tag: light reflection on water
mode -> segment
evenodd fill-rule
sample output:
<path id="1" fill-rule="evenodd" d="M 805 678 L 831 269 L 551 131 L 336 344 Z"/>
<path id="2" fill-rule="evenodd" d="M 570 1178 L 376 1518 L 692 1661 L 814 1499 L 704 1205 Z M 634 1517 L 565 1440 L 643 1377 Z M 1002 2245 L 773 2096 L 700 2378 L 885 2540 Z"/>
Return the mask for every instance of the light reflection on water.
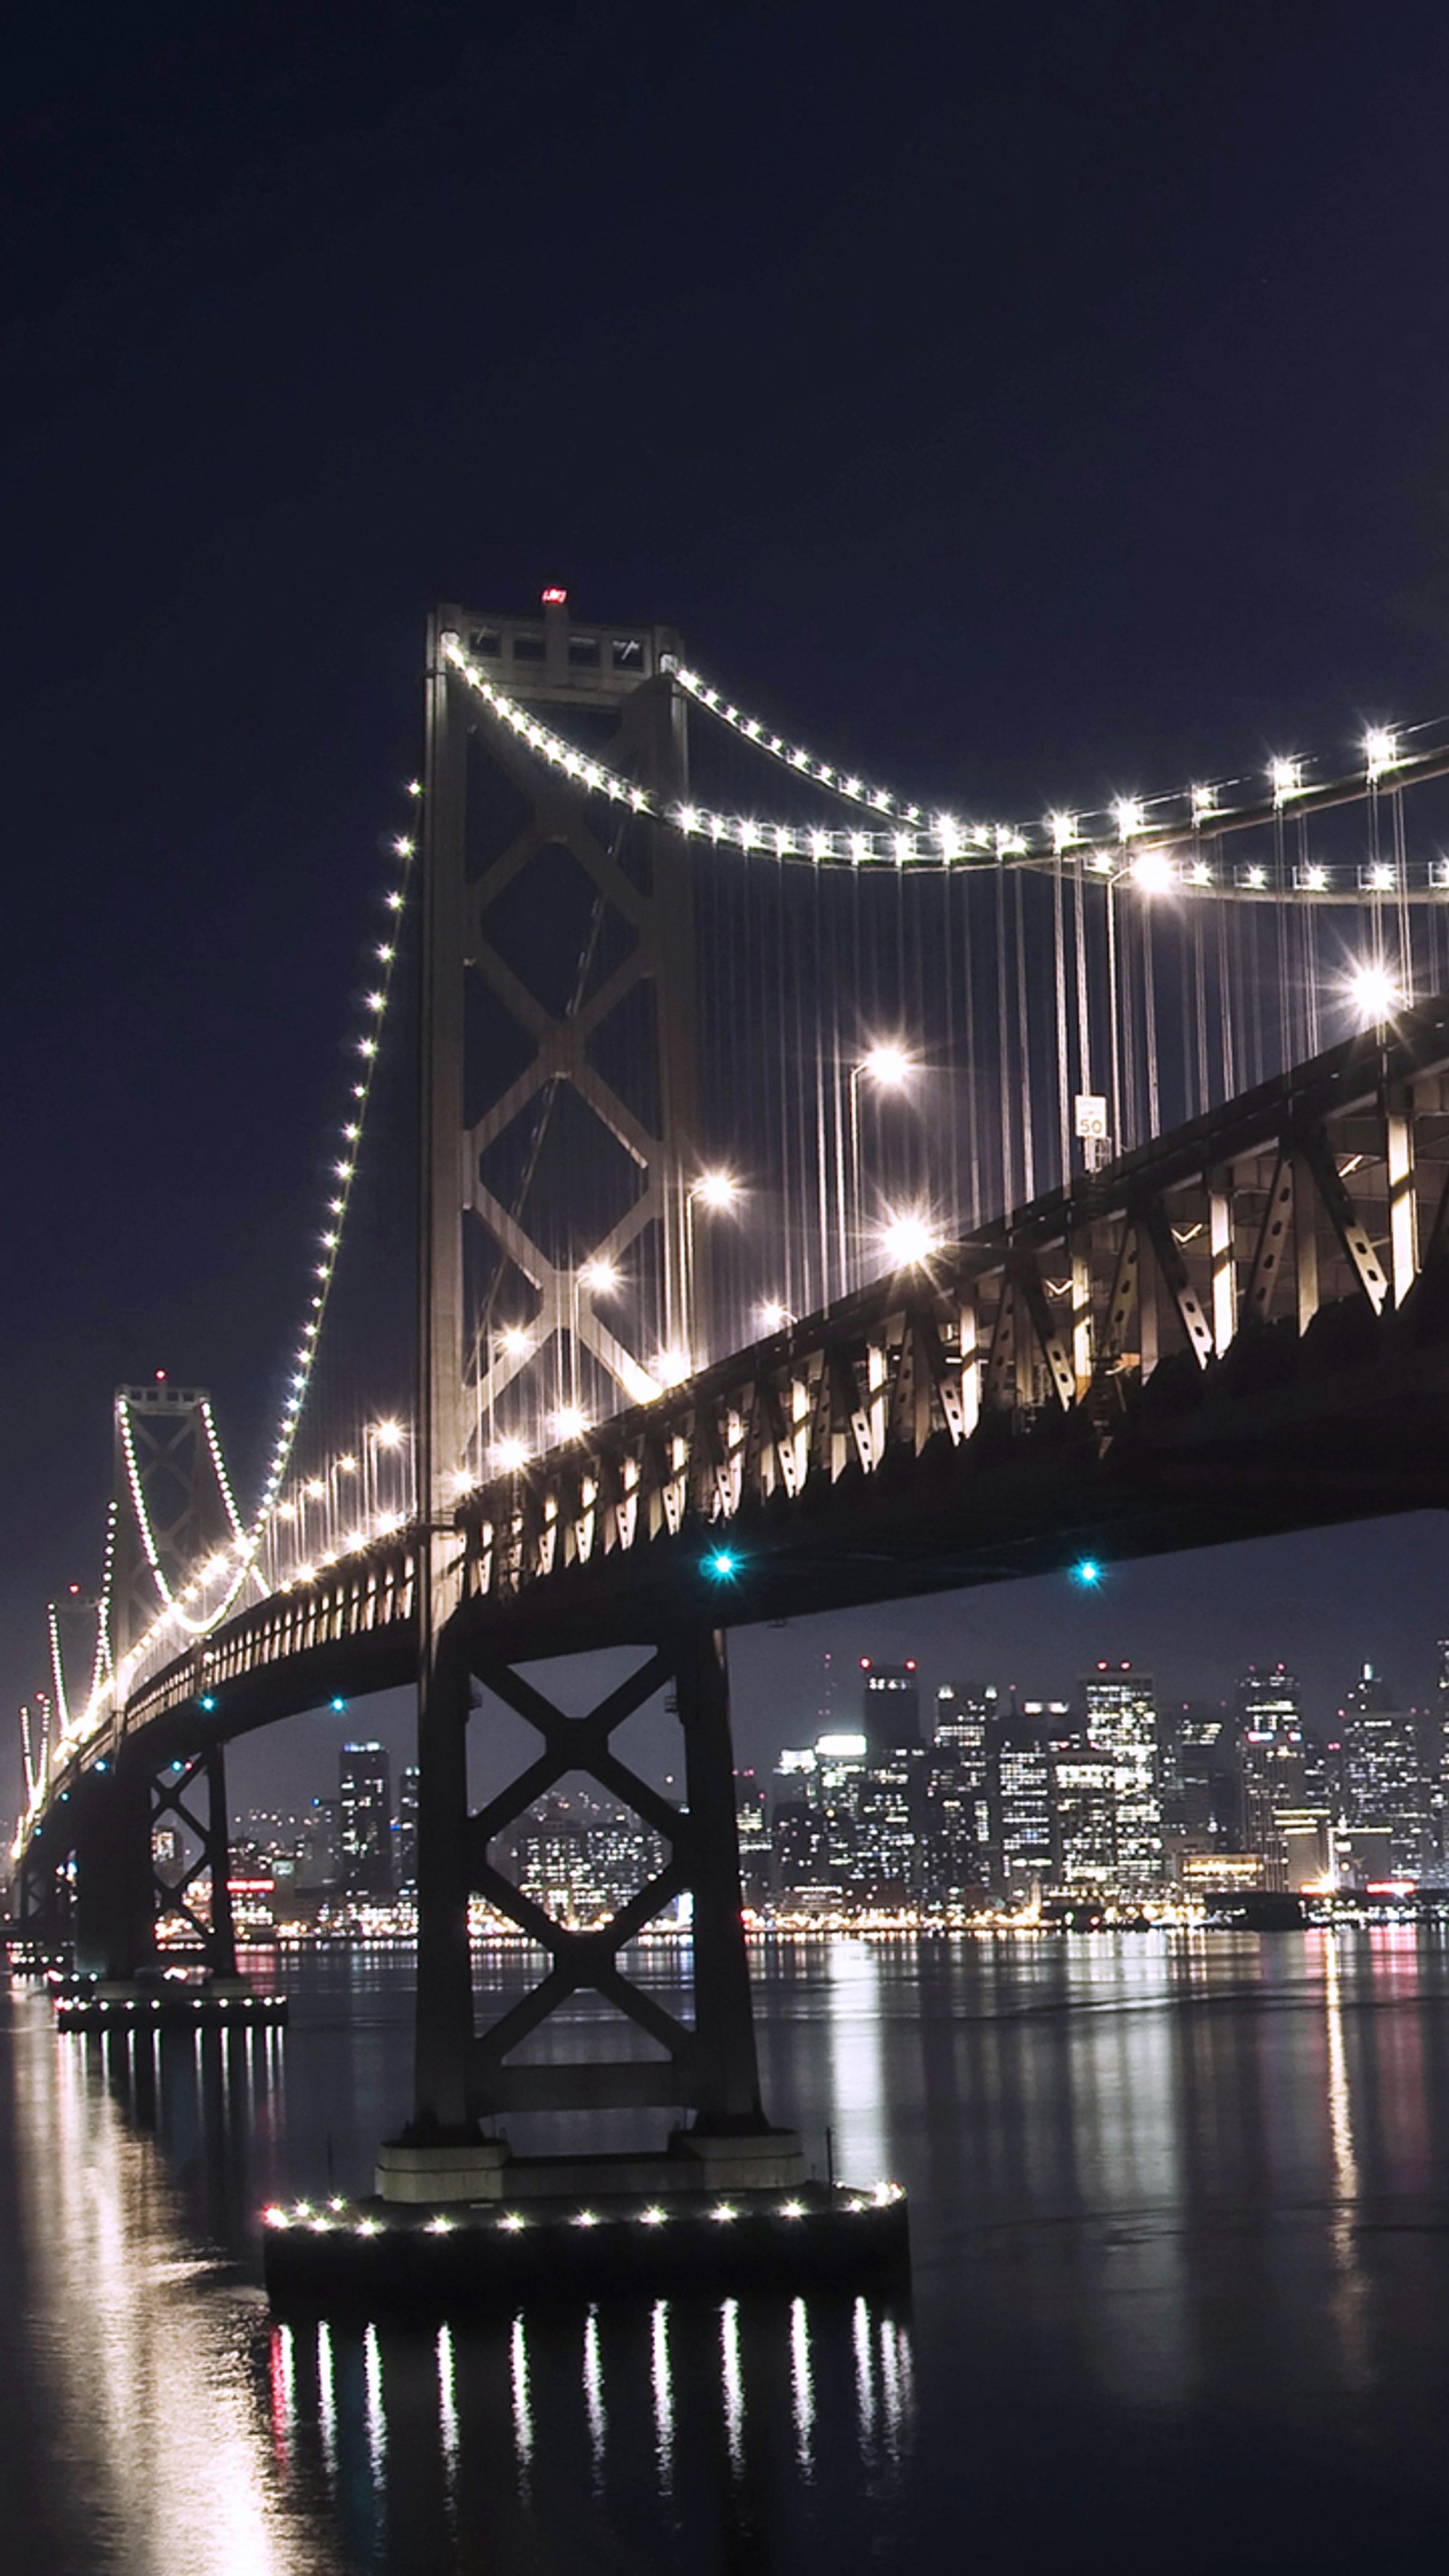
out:
<path id="1" fill-rule="evenodd" d="M 1366 2537 L 1347 2478 L 1416 2487 L 1441 2528 L 1449 2491 L 1439 2431 L 1449 2386 L 1449 1952 L 1434 1931 L 1181 1941 L 812 1947 L 768 1962 L 759 2017 L 769 2099 L 813 2141 L 833 2126 L 842 2171 L 896 2170 L 913 2191 L 914 2291 L 908 2307 L 863 2297 L 640 2301 L 403 2331 L 386 2323 L 274 2324 L 256 2290 L 254 2213 L 267 2198 L 356 2188 L 407 2077 L 407 1966 L 343 1961 L 301 1969 L 291 2033 L 55 2036 L 41 1997 L 16 1991 L 0 2029 L 0 2213 L 15 2203 L 14 2247 L 0 2223 L 0 2372 L 25 2377 L 40 2436 L 29 2470 L 55 2576 L 412 2576 L 415 2571 L 723 2570 L 801 2565 L 957 2567 L 964 2529 L 1033 2527 L 1048 2431 L 1057 2506 L 1136 2513 L 1165 2480 L 1177 2499 L 1177 2564 L 1231 2514 L 1321 2568 Z M 1225 2412 L 1246 2431 L 1225 2450 L 1207 2433 Z"/>

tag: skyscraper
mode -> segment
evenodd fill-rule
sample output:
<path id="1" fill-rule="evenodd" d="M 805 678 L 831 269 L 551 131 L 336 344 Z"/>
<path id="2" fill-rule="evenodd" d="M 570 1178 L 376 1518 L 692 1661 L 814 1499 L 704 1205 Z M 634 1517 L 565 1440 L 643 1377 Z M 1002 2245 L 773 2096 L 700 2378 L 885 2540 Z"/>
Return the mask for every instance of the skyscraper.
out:
<path id="1" fill-rule="evenodd" d="M 1308 1804 L 1303 1730 L 1297 1680 L 1280 1664 L 1266 1670 L 1251 1665 L 1238 1684 L 1244 1848 L 1264 1857 L 1264 1884 L 1272 1890 L 1287 1887 L 1283 1816 L 1304 1817 Z"/>
<path id="2" fill-rule="evenodd" d="M 993 1833 L 990 1782 L 998 1697 L 996 1686 L 970 1683 L 941 1686 L 936 1694 L 931 1805 L 940 1830 L 955 1837 L 954 1859 L 947 1863 L 947 1876 L 967 1884 L 991 1885 Z M 967 1850 L 961 1836 L 969 1832 L 975 1844 L 974 1854 Z"/>
<path id="3" fill-rule="evenodd" d="M 1117 1767 L 1116 1833 L 1118 1885 L 1126 1889 L 1157 1885 L 1164 1876 L 1164 1844 L 1161 1801 L 1157 1769 L 1157 1719 L 1152 1677 L 1125 1663 L 1115 1667 L 1103 1662 L 1083 1680 L 1087 1743 L 1112 1758 Z"/>
<path id="4" fill-rule="evenodd" d="M 350 1894 L 380 1896 L 392 1892 L 392 1819 L 389 1758 L 383 1746 L 374 1740 L 343 1745 L 339 1765 L 339 1855 L 341 1883 Z"/>
<path id="5" fill-rule="evenodd" d="M 419 1773 L 416 1765 L 405 1765 L 400 1772 L 396 1834 L 396 1884 L 403 1892 L 414 1892 L 417 1881 L 418 1807 Z"/>
<path id="6" fill-rule="evenodd" d="M 1119 1767 L 1113 1756 L 1095 1747 L 1056 1749 L 1052 1759 L 1052 1785 L 1056 1840 L 1055 1884 L 1069 1896 L 1104 1895 L 1113 1889 L 1117 1880 L 1117 1798 Z"/>
<path id="7" fill-rule="evenodd" d="M 916 1662 L 913 1658 L 900 1665 L 879 1664 L 867 1657 L 859 1659 L 864 1682 L 862 1698 L 862 1726 L 871 1750 L 919 1749 L 921 1744 L 919 1698 Z"/>
<path id="8" fill-rule="evenodd" d="M 1420 1770 L 1416 1712 L 1395 1705 L 1391 1690 L 1366 1662 L 1338 1714 L 1343 1740 L 1349 1823 L 1353 1828 L 1388 1831 L 1393 1873 L 1417 1877 L 1426 1864 L 1429 1820 L 1428 1788 Z"/>
<path id="9" fill-rule="evenodd" d="M 1054 1854 L 1050 1749 L 1037 1722 L 1015 1714 L 999 1722 L 993 1767 L 993 1834 L 1000 1892 L 1010 1901 L 1021 1902 L 1052 1880 Z"/>

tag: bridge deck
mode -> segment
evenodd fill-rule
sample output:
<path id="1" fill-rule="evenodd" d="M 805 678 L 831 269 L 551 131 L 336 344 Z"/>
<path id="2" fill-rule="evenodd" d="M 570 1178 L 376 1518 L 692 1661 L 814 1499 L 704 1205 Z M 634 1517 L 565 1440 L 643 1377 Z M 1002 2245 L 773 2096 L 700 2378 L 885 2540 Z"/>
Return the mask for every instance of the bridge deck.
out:
<path id="1" fill-rule="evenodd" d="M 657 1637 L 702 1608 L 722 1627 L 1042 1573 L 1086 1551 L 1106 1559 L 1207 1545 L 1449 1501 L 1449 1004 L 1437 1003 L 1384 1037 L 1361 1037 L 944 1251 L 926 1270 L 879 1282 L 470 1495 L 457 1513 L 468 1632 L 494 1656 L 518 1659 Z M 413 1536 L 405 1530 L 246 1610 L 154 1677 L 52 1781 L 52 1799 L 126 1734 L 162 1760 L 326 1702 L 408 1682 L 415 1673 Z M 724 1548 L 732 1567 L 715 1578 L 705 1560 Z"/>

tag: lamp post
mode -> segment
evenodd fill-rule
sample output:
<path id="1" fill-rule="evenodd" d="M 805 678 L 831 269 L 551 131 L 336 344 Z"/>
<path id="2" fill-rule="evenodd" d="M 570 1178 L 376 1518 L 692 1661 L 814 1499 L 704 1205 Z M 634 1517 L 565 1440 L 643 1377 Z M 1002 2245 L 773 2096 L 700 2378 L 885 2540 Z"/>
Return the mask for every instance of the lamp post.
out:
<path id="1" fill-rule="evenodd" d="M 711 1170 L 702 1174 L 687 1192 L 685 1202 L 685 1321 L 687 1356 L 692 1370 L 700 1356 L 697 1347 L 694 1213 L 696 1202 L 712 1213 L 733 1212 L 744 1195 L 741 1183 L 727 1171 Z"/>
<path id="2" fill-rule="evenodd" d="M 848 1211 L 842 1208 L 842 1231 L 851 1247 L 859 1245 L 862 1223 L 862 1186 L 860 1084 L 864 1077 L 878 1094 L 899 1094 L 906 1090 L 920 1065 L 902 1041 L 891 1040 L 873 1043 L 851 1067 L 848 1086 L 848 1119 L 850 1182 Z M 845 1278 L 842 1290 L 851 1283 Z"/>
<path id="3" fill-rule="evenodd" d="M 571 1406 L 576 1413 L 581 1410 L 580 1374 L 581 1296 L 586 1293 L 590 1300 L 597 1296 L 615 1294 L 621 1285 L 620 1274 L 615 1264 L 603 1256 L 590 1256 L 570 1277 L 570 1386 Z"/>

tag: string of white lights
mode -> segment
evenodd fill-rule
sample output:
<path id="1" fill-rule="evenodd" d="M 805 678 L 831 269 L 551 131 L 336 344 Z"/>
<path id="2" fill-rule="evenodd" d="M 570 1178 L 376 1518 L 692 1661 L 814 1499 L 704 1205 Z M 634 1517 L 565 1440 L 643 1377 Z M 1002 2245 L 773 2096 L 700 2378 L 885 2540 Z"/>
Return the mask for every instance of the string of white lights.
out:
<path id="1" fill-rule="evenodd" d="M 47 1607 L 48 1642 L 53 1694 L 59 1727 L 63 1734 L 68 1728 L 70 1720 L 60 1641 L 57 1606 L 53 1601 Z"/>
<path id="2" fill-rule="evenodd" d="M 329 1177 L 329 1194 L 306 1320 L 301 1331 L 259 1501 L 249 1526 L 238 1510 L 209 1402 L 201 1407 L 204 1434 L 232 1533 L 232 1547 L 216 1552 L 177 1589 L 171 1585 L 148 1510 L 126 1400 L 118 1399 L 118 1420 L 129 1493 L 144 1554 L 162 1607 L 119 1664 L 111 1656 L 109 1615 L 115 1543 L 114 1506 L 107 1523 L 106 1563 L 91 1684 L 84 1707 L 72 1714 L 66 1705 L 55 1613 L 51 1611 L 52 1654 L 57 1683 L 59 1727 L 28 1796 L 26 1824 L 44 1798 L 55 1758 L 84 1744 L 137 1680 L 149 1656 L 181 1634 L 195 1639 L 211 1632 L 235 1605 L 255 1569 L 297 1441 L 338 1263 L 379 1056 L 380 1034 L 392 999 L 397 957 L 395 925 L 407 902 L 407 875 L 417 847 L 412 834 L 400 833 L 391 842 L 402 876 L 384 895 L 392 926 L 373 952 L 374 976 L 364 999 L 365 1025 L 355 1044 L 358 1059 Z M 220 1587 L 204 1606 L 190 1607 L 214 1583 Z M 407 793 L 420 796 L 420 782 L 412 781 Z"/>
<path id="3" fill-rule="evenodd" d="M 799 779 L 892 818 L 890 823 L 848 829 L 722 812 L 689 803 L 665 803 L 603 762 L 566 741 L 493 681 L 451 632 L 441 640 L 444 656 L 492 715 L 536 755 L 582 788 L 698 839 L 746 854 L 856 868 L 1039 866 L 1070 853 L 1089 874 L 1130 881 L 1146 891 L 1182 889 L 1247 896 L 1284 892 L 1349 900 L 1397 889 L 1404 872 L 1384 861 L 1350 871 L 1319 865 L 1296 867 L 1289 883 L 1259 862 L 1216 868 L 1200 854 L 1203 841 L 1261 815 L 1287 813 L 1316 787 L 1307 759 L 1275 759 L 1265 774 L 1265 793 L 1232 806 L 1221 801 L 1225 789 L 1251 783 L 1235 778 L 1151 798 L 1119 797 L 1108 807 L 1054 812 L 1035 823 L 969 822 L 923 809 L 814 759 L 727 703 L 693 672 L 674 675 L 742 738 L 776 758 Z M 1374 728 L 1361 745 L 1363 794 L 1402 779 L 1441 754 L 1406 750 L 1407 729 Z M 1426 865 L 1425 888 L 1449 892 L 1449 864 L 1439 859 Z M 1193 856 L 1149 846 L 1154 838 L 1193 842 Z"/>
<path id="4" fill-rule="evenodd" d="M 1260 785 L 1253 777 L 1239 775 L 1196 784 L 1149 798 L 1120 798 L 1107 805 L 1051 814 L 1037 824 L 971 827 L 971 837 L 994 848 L 1003 829 L 1030 851 L 1054 854 L 1077 843 L 1103 838 L 1124 842 L 1143 832 L 1211 827 L 1222 819 L 1224 795 Z M 681 688 L 731 732 L 798 777 L 860 808 L 910 824 L 922 821 L 922 807 L 778 735 L 759 718 L 735 706 L 724 693 L 694 670 L 675 664 L 673 676 Z M 1357 745 L 1366 787 L 1374 786 L 1406 764 L 1405 728 L 1370 727 Z M 1280 809 L 1309 791 L 1326 762 L 1304 758 L 1278 758 L 1271 761 L 1260 782 Z M 1436 729 L 1427 724 L 1410 729 L 1416 734 Z"/>
<path id="5" fill-rule="evenodd" d="M 93 1702 L 112 1666 L 110 1619 L 113 1581 L 117 1522 L 116 1506 L 114 1496 L 108 1504 L 102 1582 L 96 1608 L 96 1632 L 88 1699 Z"/>

